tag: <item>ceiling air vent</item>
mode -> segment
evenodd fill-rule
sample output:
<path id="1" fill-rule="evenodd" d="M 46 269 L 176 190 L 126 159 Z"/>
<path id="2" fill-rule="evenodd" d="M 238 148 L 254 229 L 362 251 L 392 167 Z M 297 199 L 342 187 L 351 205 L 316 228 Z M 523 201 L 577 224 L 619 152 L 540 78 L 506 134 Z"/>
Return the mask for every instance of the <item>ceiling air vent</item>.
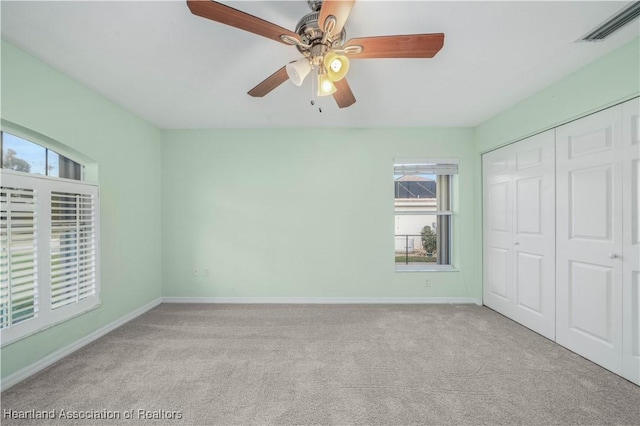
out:
<path id="1" fill-rule="evenodd" d="M 580 41 L 592 42 L 604 40 L 607 37 L 622 27 L 640 16 L 640 1 L 636 1 L 607 20 L 579 40 Z"/>

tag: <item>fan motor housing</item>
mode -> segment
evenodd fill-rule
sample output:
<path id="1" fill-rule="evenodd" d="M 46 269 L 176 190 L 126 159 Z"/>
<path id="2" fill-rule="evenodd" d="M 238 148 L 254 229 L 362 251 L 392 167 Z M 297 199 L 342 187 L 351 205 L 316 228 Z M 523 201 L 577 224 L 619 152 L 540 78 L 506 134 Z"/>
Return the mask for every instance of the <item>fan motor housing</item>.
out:
<path id="1" fill-rule="evenodd" d="M 312 47 L 322 43 L 323 31 L 318 24 L 318 20 L 320 13 L 318 10 L 305 15 L 301 18 L 296 26 L 295 32 L 300 36 L 303 43 Z M 341 33 L 328 37 L 327 42 L 327 47 L 334 49 L 342 47 L 346 38 L 346 31 L 343 27 Z M 310 49 L 303 46 L 297 45 L 297 49 L 304 55 L 307 56 L 311 54 Z M 321 7 L 322 2 L 314 2 L 319 3 Z M 312 1 L 309 1 L 310 7 Z"/>

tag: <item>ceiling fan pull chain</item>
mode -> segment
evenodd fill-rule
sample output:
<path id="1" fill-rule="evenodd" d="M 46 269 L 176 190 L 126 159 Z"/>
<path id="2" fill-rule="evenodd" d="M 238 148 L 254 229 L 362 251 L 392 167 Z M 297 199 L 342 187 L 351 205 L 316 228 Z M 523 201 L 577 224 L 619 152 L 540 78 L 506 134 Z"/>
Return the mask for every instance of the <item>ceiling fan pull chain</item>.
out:
<path id="1" fill-rule="evenodd" d="M 316 102 L 316 92 L 315 88 L 316 80 L 315 78 L 310 78 L 311 82 L 310 87 L 311 85 L 311 99 L 310 103 L 312 107 L 315 106 Z M 312 67 L 312 71 L 314 71 L 314 68 L 316 67 Z"/>
<path id="2" fill-rule="evenodd" d="M 311 79 L 312 81 L 312 95 L 313 99 L 312 101 L 312 105 L 316 105 L 316 100 L 318 104 L 318 110 L 321 114 L 322 113 L 322 109 L 320 105 L 321 99 L 318 95 L 316 84 L 318 84 L 316 79 Z M 319 74 L 320 70 L 318 67 L 318 72 Z"/>
<path id="3" fill-rule="evenodd" d="M 317 93 L 315 86 L 316 82 L 315 81 L 316 79 L 311 78 L 311 99 L 310 104 L 313 108 L 316 105 Z M 318 108 L 319 113 L 322 113 L 322 109 L 319 105 Z"/>

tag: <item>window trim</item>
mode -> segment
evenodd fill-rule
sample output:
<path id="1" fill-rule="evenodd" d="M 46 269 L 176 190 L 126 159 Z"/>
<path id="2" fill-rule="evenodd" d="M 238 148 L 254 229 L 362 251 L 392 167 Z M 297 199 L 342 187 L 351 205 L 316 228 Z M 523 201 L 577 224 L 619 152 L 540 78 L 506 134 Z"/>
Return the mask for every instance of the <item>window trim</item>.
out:
<path id="1" fill-rule="evenodd" d="M 100 230 L 100 193 L 98 185 L 71 179 L 59 178 L 11 170 L 1 169 L 2 186 L 9 187 L 23 187 L 28 186 L 37 190 L 39 198 L 35 207 L 38 215 L 45 218 L 44 224 L 38 224 L 36 238 L 38 266 L 36 270 L 38 295 L 38 316 L 1 330 L 0 331 L 0 347 L 4 347 L 59 324 L 101 307 Z M 94 212 L 95 232 L 95 294 L 81 300 L 77 303 L 66 305 L 55 310 L 51 310 L 51 227 L 51 192 L 67 192 L 90 193 L 95 196 Z M 28 179 L 34 181 L 27 184 Z"/>
<path id="2" fill-rule="evenodd" d="M 449 193 L 448 198 L 450 210 L 443 210 L 415 212 L 400 212 L 396 211 L 394 197 L 394 217 L 406 215 L 423 215 L 427 213 L 434 216 L 450 216 L 450 222 L 448 231 L 449 251 L 449 256 L 450 260 L 449 264 L 436 264 L 430 263 L 423 265 L 409 265 L 394 263 L 394 272 L 459 272 L 456 262 L 454 246 L 455 219 L 454 187 L 457 187 L 457 179 L 459 160 L 456 158 L 395 158 L 393 164 L 393 171 L 395 176 L 398 168 L 403 166 L 422 165 L 427 165 L 434 169 L 440 169 L 443 171 L 451 171 L 451 173 L 436 173 L 439 174 L 450 176 L 448 185 Z M 439 168 L 438 165 L 446 165 Z M 394 259 L 395 257 L 395 246 L 394 248 Z"/>
<path id="3" fill-rule="evenodd" d="M 82 169 L 80 182 L 98 183 L 98 164 L 94 159 L 77 150 L 50 137 L 10 121 L 4 119 L 0 119 L 0 131 L 9 133 L 13 135 L 51 150 L 81 165 Z"/>
<path id="4" fill-rule="evenodd" d="M 64 155 L 44 144 L 38 142 L 34 142 L 31 138 L 24 137 L 11 131 L 8 131 L 4 129 L 0 129 L 0 169 L 5 170 L 3 162 L 4 162 L 4 143 L 5 135 L 9 135 L 28 143 L 44 149 L 44 174 L 36 172 L 24 172 L 30 174 L 51 177 L 60 177 L 58 176 L 51 176 L 49 169 L 49 160 L 50 152 L 52 152 L 60 158 L 73 163 L 79 167 L 79 177 L 76 179 L 67 177 L 63 179 L 70 179 L 76 181 L 85 181 L 85 166 L 80 162 L 74 160 Z M 61 172 L 60 163 L 59 166 L 58 175 Z M 9 171 L 13 169 L 5 169 Z"/>

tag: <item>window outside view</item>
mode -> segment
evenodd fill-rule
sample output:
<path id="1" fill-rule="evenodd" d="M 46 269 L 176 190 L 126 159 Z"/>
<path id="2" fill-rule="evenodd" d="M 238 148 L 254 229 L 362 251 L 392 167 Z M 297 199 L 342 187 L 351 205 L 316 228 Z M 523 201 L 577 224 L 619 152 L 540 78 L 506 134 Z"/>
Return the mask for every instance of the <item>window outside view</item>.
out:
<path id="1" fill-rule="evenodd" d="M 437 218 L 436 175 L 420 174 L 422 175 L 395 175 L 395 264 L 408 264 L 435 263 L 437 258 Z"/>
<path id="2" fill-rule="evenodd" d="M 1 140 L 2 162 L 1 167 L 5 169 L 35 174 L 81 180 L 81 165 L 59 154 L 52 150 L 9 133 L 1 132 Z"/>

